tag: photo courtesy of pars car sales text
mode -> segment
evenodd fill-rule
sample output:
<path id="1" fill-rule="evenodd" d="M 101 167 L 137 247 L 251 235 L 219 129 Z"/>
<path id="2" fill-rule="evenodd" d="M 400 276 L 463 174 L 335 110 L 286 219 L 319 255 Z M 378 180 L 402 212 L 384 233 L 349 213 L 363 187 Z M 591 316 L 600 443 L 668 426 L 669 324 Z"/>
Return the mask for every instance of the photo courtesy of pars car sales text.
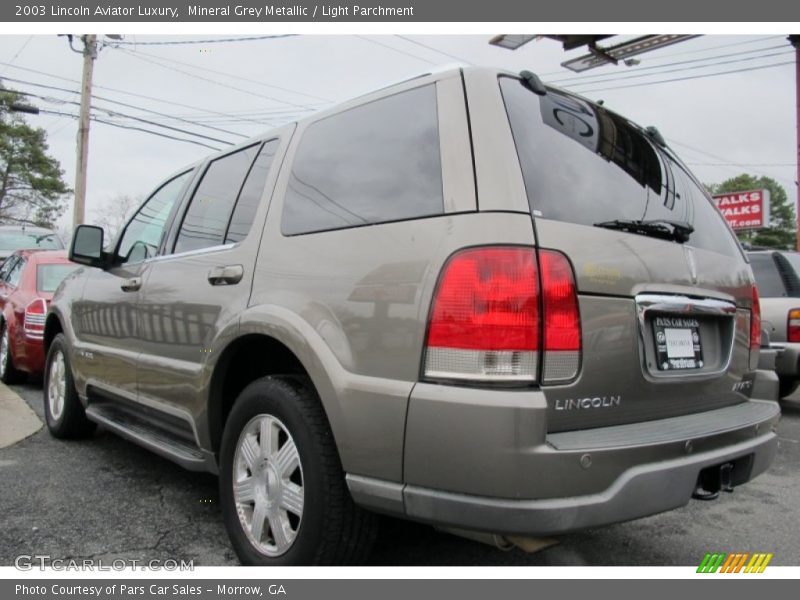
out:
<path id="1" fill-rule="evenodd" d="M 144 596 L 155 597 L 165 597 L 174 596 L 178 597 L 197 596 L 207 593 L 214 594 L 218 597 L 227 596 L 245 596 L 252 597 L 275 596 L 280 597 L 287 596 L 286 587 L 282 584 L 240 585 L 230 584 L 218 584 L 213 586 L 189 584 L 172 584 L 168 585 L 158 584 L 139 585 L 114 583 L 93 585 L 72 585 L 60 583 L 60 584 L 42 584 L 36 585 L 16 584 L 13 591 L 18 597 L 31 596 L 38 597 L 50 595 L 55 596 L 104 597 L 118 595 L 128 597 Z"/>

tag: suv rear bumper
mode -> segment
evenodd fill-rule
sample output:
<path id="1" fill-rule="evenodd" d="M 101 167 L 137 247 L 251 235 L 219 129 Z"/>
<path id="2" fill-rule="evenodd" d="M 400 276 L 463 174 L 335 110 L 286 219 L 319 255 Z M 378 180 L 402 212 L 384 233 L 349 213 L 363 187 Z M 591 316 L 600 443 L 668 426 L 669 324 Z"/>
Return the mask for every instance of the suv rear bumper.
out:
<path id="1" fill-rule="evenodd" d="M 753 456 L 749 471 L 742 483 L 765 471 L 773 460 L 777 446 L 777 436 L 772 431 L 755 439 L 724 449 L 658 463 L 642 465 L 628 470 L 608 489 L 600 493 L 577 497 L 536 500 L 514 500 L 464 495 L 406 485 L 403 494 L 406 516 L 426 522 L 502 534 L 533 535 L 539 536 L 559 534 L 639 518 L 677 508 L 687 504 L 695 490 L 699 474 L 702 469 L 745 457 Z"/>
<path id="2" fill-rule="evenodd" d="M 504 534 L 551 535 L 633 519 L 673 509 L 689 503 L 702 470 L 734 462 L 734 485 L 742 484 L 766 470 L 774 459 L 777 446 L 776 426 L 781 412 L 775 401 L 750 400 L 737 405 L 679 417 L 586 430 L 548 434 L 543 431 L 543 419 L 534 419 L 541 407 L 537 391 L 510 401 L 507 392 L 498 392 L 488 411 L 473 412 L 470 393 L 460 389 L 462 403 L 443 402 L 435 412 L 445 414 L 440 422 L 427 412 L 424 419 L 427 443 L 413 430 L 415 418 L 410 414 L 406 440 L 405 484 L 348 475 L 348 483 L 355 501 L 365 507 L 439 525 Z M 429 394 L 448 394 L 447 385 Z"/>

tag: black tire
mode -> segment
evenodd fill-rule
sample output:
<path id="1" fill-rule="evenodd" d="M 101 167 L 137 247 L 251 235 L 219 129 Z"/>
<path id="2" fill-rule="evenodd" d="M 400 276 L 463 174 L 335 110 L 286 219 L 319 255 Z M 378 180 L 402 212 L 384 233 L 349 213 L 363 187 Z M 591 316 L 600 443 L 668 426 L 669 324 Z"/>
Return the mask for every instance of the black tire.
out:
<path id="1" fill-rule="evenodd" d="M 800 384 L 800 380 L 795 379 L 783 378 L 779 378 L 779 397 L 782 399 L 794 393 Z"/>
<path id="2" fill-rule="evenodd" d="M 220 498 L 224 522 L 234 549 L 242 564 L 271 566 L 359 564 L 366 559 L 377 534 L 377 517 L 354 504 L 346 485 L 344 474 L 330 427 L 317 395 L 307 378 L 287 376 L 264 377 L 247 386 L 237 399 L 224 428 L 220 456 Z M 296 526 L 293 542 L 281 555 L 270 556 L 258 549 L 245 532 L 234 497 L 234 479 L 237 475 L 236 452 L 245 428 L 263 415 L 276 419 L 296 446 L 302 477 L 303 499 L 302 516 Z"/>
<path id="3" fill-rule="evenodd" d="M 5 339 L 6 346 L 5 357 L 0 359 L 2 362 L 0 365 L 0 381 L 6 384 L 13 384 L 21 381 L 24 377 L 24 373 L 20 372 L 14 367 L 10 344 L 7 335 L 8 335 L 6 322 L 3 320 L 0 324 L 0 339 Z"/>
<path id="4" fill-rule="evenodd" d="M 74 385 L 65 336 L 59 332 L 55 337 L 51 344 L 46 357 L 43 386 L 44 410 L 48 429 L 54 437 L 62 439 L 76 439 L 90 436 L 96 428 L 96 424 L 88 420 Z M 51 402 L 51 396 L 52 390 L 50 385 L 55 367 L 55 363 L 59 355 L 63 358 L 63 403 L 60 410 L 57 410 L 57 402 Z"/>

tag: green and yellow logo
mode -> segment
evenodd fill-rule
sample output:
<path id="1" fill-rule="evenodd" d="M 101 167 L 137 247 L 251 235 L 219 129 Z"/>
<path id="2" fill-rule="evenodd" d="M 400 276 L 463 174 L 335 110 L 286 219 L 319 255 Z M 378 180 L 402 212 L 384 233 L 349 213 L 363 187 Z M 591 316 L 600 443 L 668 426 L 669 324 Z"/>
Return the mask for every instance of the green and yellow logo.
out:
<path id="1" fill-rule="evenodd" d="M 697 569 L 696 573 L 763 573 L 773 556 L 773 553 L 751 553 L 706 553 L 703 559 Z"/>

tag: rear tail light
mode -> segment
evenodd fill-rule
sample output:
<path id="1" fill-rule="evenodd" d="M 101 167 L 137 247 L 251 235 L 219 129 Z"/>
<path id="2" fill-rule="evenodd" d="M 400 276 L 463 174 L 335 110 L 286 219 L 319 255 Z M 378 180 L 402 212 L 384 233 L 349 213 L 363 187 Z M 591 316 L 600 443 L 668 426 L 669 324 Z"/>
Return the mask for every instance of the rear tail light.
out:
<path id="1" fill-rule="evenodd" d="M 760 303 L 757 288 L 753 285 L 752 292 L 751 321 L 750 340 L 750 346 L 751 350 L 756 350 L 760 349 L 761 343 L 761 320 Z"/>
<path id="2" fill-rule="evenodd" d="M 490 382 L 533 382 L 538 380 L 539 350 L 544 349 L 544 381 L 571 379 L 576 375 L 580 356 L 580 334 L 576 292 L 571 266 L 563 255 L 550 251 L 540 251 L 542 291 L 540 287 L 536 252 L 533 248 L 496 246 L 463 250 L 453 255 L 444 268 L 433 299 L 425 355 L 425 375 L 430 378 Z"/>
<path id="3" fill-rule="evenodd" d="M 800 342 L 800 309 L 796 308 L 791 310 L 788 312 L 787 327 L 787 342 Z"/>
<path id="4" fill-rule="evenodd" d="M 570 380 L 577 374 L 580 362 L 581 346 L 580 323 L 576 287 L 571 266 L 565 256 L 557 252 L 544 250 L 539 252 L 543 296 L 544 316 L 544 358 L 543 383 Z"/>
<path id="5" fill-rule="evenodd" d="M 43 338 L 45 324 L 45 320 L 47 309 L 47 305 L 45 300 L 41 298 L 37 298 L 26 306 L 24 315 L 23 328 L 25 333 L 28 337 L 39 338 Z"/>

